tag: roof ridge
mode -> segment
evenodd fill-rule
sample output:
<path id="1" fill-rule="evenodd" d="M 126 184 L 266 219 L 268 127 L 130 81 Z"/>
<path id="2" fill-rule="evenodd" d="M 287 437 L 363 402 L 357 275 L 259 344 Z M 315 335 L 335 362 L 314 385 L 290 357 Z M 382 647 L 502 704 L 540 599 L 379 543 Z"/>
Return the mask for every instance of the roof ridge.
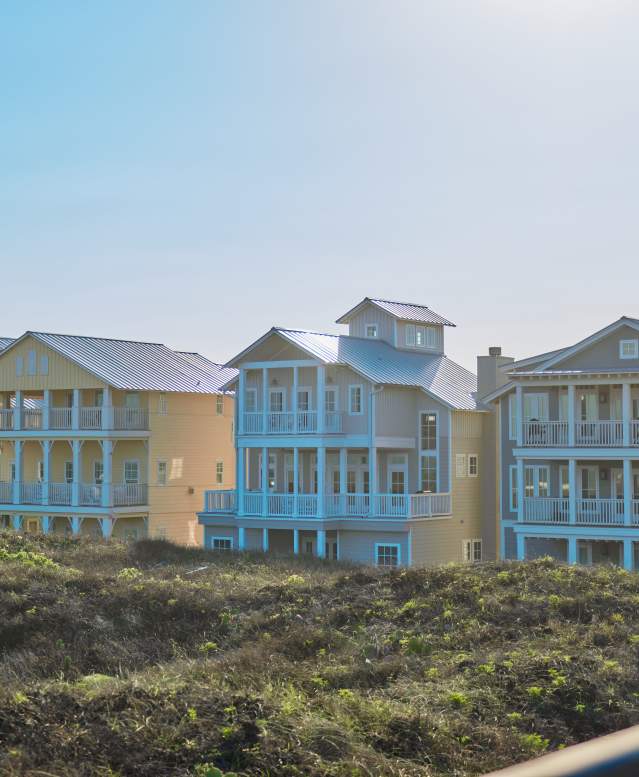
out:
<path id="1" fill-rule="evenodd" d="M 152 341 L 118 338 L 88 335 L 68 334 L 31 330 L 27 330 L 24 334 L 71 338 L 90 340 L 97 340 L 113 342 L 133 343 L 147 345 L 158 345 L 172 350 L 163 343 Z"/>
<path id="2" fill-rule="evenodd" d="M 401 305 L 405 305 L 413 307 L 418 307 L 426 309 L 432 312 L 435 312 L 429 306 L 422 303 L 407 302 L 403 301 L 386 299 L 382 298 L 374 298 L 370 297 L 372 298 L 367 298 L 371 301 L 375 301 L 388 303 Z"/>

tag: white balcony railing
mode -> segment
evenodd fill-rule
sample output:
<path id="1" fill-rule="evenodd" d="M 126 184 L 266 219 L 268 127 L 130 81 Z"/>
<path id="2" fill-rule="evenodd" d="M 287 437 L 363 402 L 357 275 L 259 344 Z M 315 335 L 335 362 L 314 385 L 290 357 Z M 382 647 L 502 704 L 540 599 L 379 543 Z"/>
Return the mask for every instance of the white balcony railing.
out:
<path id="1" fill-rule="evenodd" d="M 244 511 L 247 516 L 257 516 L 261 515 L 262 511 L 263 496 L 262 492 L 246 492 L 244 496 Z"/>
<path id="2" fill-rule="evenodd" d="M 51 407 L 49 410 L 49 427 L 53 430 L 66 430 L 71 429 L 72 423 L 72 409 L 68 407 Z"/>
<path id="3" fill-rule="evenodd" d="M 205 512 L 234 512 L 236 507 L 236 490 L 214 490 L 205 492 Z"/>
<path id="4" fill-rule="evenodd" d="M 302 434 L 315 433 L 319 431 L 317 410 L 303 410 L 296 413 L 290 411 L 270 412 L 266 414 L 266 428 L 264 424 L 264 415 L 260 412 L 245 412 L 243 418 L 244 424 L 243 429 L 245 434 L 262 434 L 265 428 L 267 434 Z M 336 412 L 326 412 L 324 418 L 324 433 L 342 433 L 342 425 L 343 414 Z"/>
<path id="5" fill-rule="evenodd" d="M 83 506 L 100 506 L 102 503 L 102 486 L 98 484 L 80 484 L 79 493 L 79 503 Z"/>
<path id="6" fill-rule="evenodd" d="M 135 483 L 137 484 L 117 484 L 112 487 L 113 506 L 121 506 L 144 505 L 148 503 L 148 486 L 144 484 Z"/>
<path id="7" fill-rule="evenodd" d="M 20 483 L 20 504 L 42 504 L 42 483 L 38 481 L 34 482 L 24 482 Z"/>
<path id="8" fill-rule="evenodd" d="M 533 447 L 558 447 L 568 445 L 568 423 L 564 421 L 529 421 L 523 423 L 523 445 Z"/>
<path id="9" fill-rule="evenodd" d="M 144 431 L 149 430 L 149 420 L 148 410 L 144 408 L 111 407 L 91 406 L 79 406 L 75 415 L 73 407 L 66 407 L 50 406 L 48 410 L 48 426 L 45 426 L 45 414 L 43 408 L 22 408 L 20 415 L 21 431 L 62 430 L 71 430 L 74 426 L 74 414 L 76 427 L 81 430 L 98 430 L 102 429 Z M 0 432 L 13 431 L 15 427 L 15 417 L 16 413 L 14 409 L 0 409 Z"/>
<path id="10" fill-rule="evenodd" d="M 282 434 L 289 434 L 293 432 L 294 428 L 294 414 L 291 412 L 269 412 L 266 417 L 266 427 L 267 433 Z"/>
<path id="11" fill-rule="evenodd" d="M 79 425 L 82 430 L 97 430 L 102 428 L 102 407 L 83 407 L 85 406 L 79 408 Z"/>
<path id="12" fill-rule="evenodd" d="M 8 431 L 13 430 L 14 426 L 14 416 L 15 414 L 13 409 L 2 409 L 0 412 L 0 431 Z"/>
<path id="13" fill-rule="evenodd" d="M 144 408 L 113 407 L 113 429 L 118 430 L 148 430 L 149 426 L 148 421 L 148 411 Z"/>
<path id="14" fill-rule="evenodd" d="M 639 420 L 632 420 L 630 423 L 630 444 L 633 446 L 639 446 Z"/>
<path id="15" fill-rule="evenodd" d="M 639 525 L 639 499 L 632 499 L 632 525 Z"/>
<path id="16" fill-rule="evenodd" d="M 297 433 L 317 433 L 318 425 L 317 411 L 299 411 L 297 414 Z"/>
<path id="17" fill-rule="evenodd" d="M 561 524 L 569 522 L 569 499 L 565 498 L 543 497 L 529 497 L 524 499 L 524 520 L 533 522 L 546 523 Z"/>
<path id="18" fill-rule="evenodd" d="M 22 481 L 19 485 L 19 504 L 30 505 L 44 505 L 45 492 L 49 494 L 46 504 L 58 506 L 71 506 L 73 499 L 73 485 L 69 483 L 50 483 L 45 491 L 45 483 L 37 481 L 31 482 Z M 119 506 L 146 505 L 148 501 L 148 486 L 144 484 L 114 484 L 111 490 L 113 506 Z M 97 507 L 102 506 L 103 486 L 99 484 L 86 484 L 80 483 L 78 487 L 78 506 Z M 14 504 L 14 482 L 0 482 L 0 504 Z"/>
<path id="19" fill-rule="evenodd" d="M 574 445 L 581 447 L 620 447 L 624 445 L 624 420 L 598 420 L 596 421 L 577 421 L 574 426 Z M 570 443 L 569 426 L 567 421 L 533 421 L 522 422 L 522 444 L 527 447 L 567 447 Z M 639 446 L 639 420 L 630 420 L 629 425 L 629 445 L 634 446 Z"/>
<path id="20" fill-rule="evenodd" d="M 25 430 L 40 430 L 43 426 L 43 413 L 41 408 L 23 408 L 22 413 L 22 428 Z"/>
<path id="21" fill-rule="evenodd" d="M 602 447 L 619 446 L 623 445 L 623 421 L 619 420 L 612 421 L 581 421 L 576 424 L 575 437 L 575 444 L 579 446 L 588 447 Z"/>
<path id="22" fill-rule="evenodd" d="M 13 503 L 13 483 L 4 481 L 0 483 L 0 504 L 9 504 Z"/>
<path id="23" fill-rule="evenodd" d="M 576 524 L 602 525 L 615 525 L 624 523 L 624 499 L 576 499 Z"/>
<path id="24" fill-rule="evenodd" d="M 64 483 L 50 483 L 48 491 L 49 493 L 49 504 L 54 505 L 71 505 L 72 497 L 72 484 L 66 482 Z"/>

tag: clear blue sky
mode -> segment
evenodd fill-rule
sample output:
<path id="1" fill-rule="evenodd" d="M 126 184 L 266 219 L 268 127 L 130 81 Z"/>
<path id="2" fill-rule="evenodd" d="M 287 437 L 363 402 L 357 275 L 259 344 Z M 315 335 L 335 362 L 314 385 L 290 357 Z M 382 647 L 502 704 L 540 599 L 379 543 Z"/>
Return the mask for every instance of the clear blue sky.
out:
<path id="1" fill-rule="evenodd" d="M 3 301 L 0 335 L 16 335 L 27 329 L 155 340 L 224 361 L 274 324 L 338 332 L 334 319 L 365 295 L 423 302 L 459 324 L 448 336 L 448 354 L 472 369 L 475 355 L 494 343 L 518 357 L 564 345 L 624 314 L 639 314 L 639 165 L 639 3 L 614 0 L 150 0 L 91 2 L 7 0 L 0 10 L 0 249 Z"/>

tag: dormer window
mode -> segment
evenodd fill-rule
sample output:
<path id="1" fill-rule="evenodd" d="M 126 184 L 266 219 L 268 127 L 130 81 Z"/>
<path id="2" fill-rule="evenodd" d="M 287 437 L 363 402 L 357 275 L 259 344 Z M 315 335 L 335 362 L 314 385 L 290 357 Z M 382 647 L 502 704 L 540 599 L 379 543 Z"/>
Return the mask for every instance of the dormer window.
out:
<path id="1" fill-rule="evenodd" d="M 367 338 L 378 338 L 378 329 L 377 324 L 367 324 L 365 329 Z"/>
<path id="2" fill-rule="evenodd" d="M 620 340 L 619 347 L 619 359 L 639 359 L 639 339 L 626 339 L 624 340 Z"/>
<path id="3" fill-rule="evenodd" d="M 429 326 L 419 326 L 411 324 L 407 324 L 405 328 L 405 346 L 432 349 L 436 349 L 438 346 L 437 328 Z"/>

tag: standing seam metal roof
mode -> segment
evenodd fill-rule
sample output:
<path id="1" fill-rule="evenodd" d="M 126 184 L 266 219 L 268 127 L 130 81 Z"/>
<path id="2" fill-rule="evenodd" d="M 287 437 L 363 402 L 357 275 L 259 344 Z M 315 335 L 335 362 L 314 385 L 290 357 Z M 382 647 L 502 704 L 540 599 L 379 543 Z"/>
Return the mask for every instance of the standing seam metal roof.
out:
<path id="1" fill-rule="evenodd" d="M 357 305 L 339 318 L 336 323 L 348 323 L 348 321 L 364 304 L 369 303 L 383 310 L 398 319 L 421 323 L 427 323 L 455 327 L 455 324 L 430 309 L 427 306 L 415 303 L 406 303 L 367 297 Z"/>

